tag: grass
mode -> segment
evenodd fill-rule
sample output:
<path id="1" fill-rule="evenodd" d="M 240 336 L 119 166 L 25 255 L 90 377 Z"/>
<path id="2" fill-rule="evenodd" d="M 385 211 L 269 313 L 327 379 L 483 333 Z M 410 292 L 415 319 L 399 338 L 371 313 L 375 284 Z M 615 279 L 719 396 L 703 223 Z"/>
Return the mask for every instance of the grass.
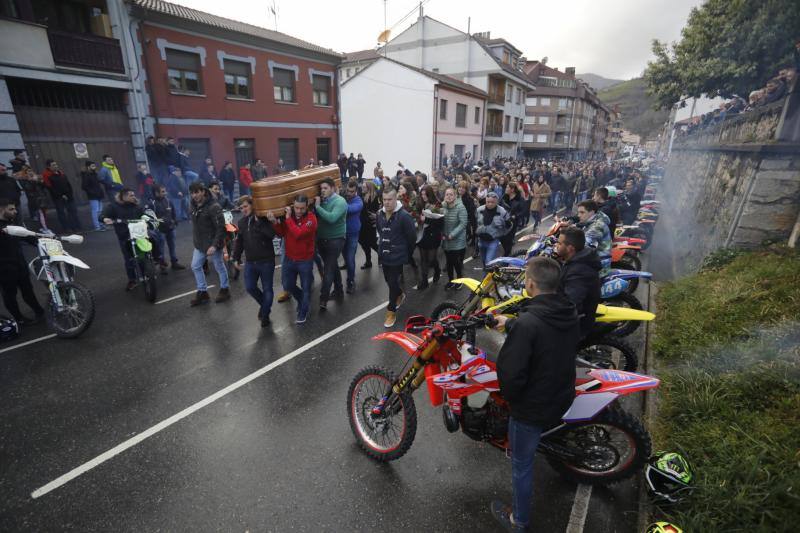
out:
<path id="1" fill-rule="evenodd" d="M 768 532 L 795 531 L 800 511 L 800 256 L 783 248 L 732 255 L 728 259 L 711 262 L 710 269 L 660 288 L 655 343 L 662 386 L 659 392 L 658 417 L 652 428 L 655 448 L 683 452 L 694 468 L 696 491 L 679 505 L 658 509 L 656 514 L 682 527 L 684 531 Z"/>

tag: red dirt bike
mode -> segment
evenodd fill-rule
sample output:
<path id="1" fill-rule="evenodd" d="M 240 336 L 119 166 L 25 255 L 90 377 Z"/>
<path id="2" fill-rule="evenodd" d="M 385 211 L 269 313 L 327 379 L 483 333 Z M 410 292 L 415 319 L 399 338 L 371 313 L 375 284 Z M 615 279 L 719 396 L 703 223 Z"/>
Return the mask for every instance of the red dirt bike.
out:
<path id="1" fill-rule="evenodd" d="M 454 315 L 435 321 L 419 316 L 408 318 L 405 331 L 380 333 L 372 339 L 387 339 L 401 346 L 410 356 L 399 378 L 385 368 L 374 366 L 364 368 L 354 376 L 348 391 L 347 408 L 350 425 L 358 443 L 370 457 L 383 462 L 399 459 L 410 449 L 416 435 L 417 417 L 413 394 L 425 381 L 432 406 L 441 406 L 446 429 L 450 432 L 461 430 L 472 439 L 486 442 L 509 453 L 508 432 L 509 407 L 500 394 L 495 363 L 488 359 L 486 353 L 475 346 L 476 330 L 496 323 L 492 315 L 482 314 L 464 318 Z M 560 474 L 578 483 L 607 485 L 631 476 L 644 465 L 651 452 L 650 437 L 638 419 L 622 410 L 617 403 L 618 397 L 659 386 L 659 379 L 618 370 L 578 368 L 575 401 L 559 422 L 543 432 L 538 450 Z"/>

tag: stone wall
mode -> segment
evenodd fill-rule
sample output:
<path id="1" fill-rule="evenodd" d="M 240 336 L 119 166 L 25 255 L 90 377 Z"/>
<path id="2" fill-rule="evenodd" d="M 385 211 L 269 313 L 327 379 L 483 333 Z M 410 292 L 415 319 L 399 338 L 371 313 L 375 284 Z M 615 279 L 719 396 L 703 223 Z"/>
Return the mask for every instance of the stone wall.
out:
<path id="1" fill-rule="evenodd" d="M 787 241 L 800 215 L 800 140 L 797 133 L 800 122 L 800 84 L 796 84 L 786 98 L 767 107 L 730 118 L 719 124 L 678 139 L 674 144 L 665 173 L 663 191 L 664 208 L 661 225 L 671 234 L 673 270 L 678 275 L 695 270 L 706 255 L 719 247 L 757 247 L 765 241 Z"/>

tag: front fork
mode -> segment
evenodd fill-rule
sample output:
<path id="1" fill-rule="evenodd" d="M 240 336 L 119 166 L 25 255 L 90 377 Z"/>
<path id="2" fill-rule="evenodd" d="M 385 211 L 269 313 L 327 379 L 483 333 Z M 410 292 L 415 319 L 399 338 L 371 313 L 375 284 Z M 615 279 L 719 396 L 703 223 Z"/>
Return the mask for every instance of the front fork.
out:
<path id="1" fill-rule="evenodd" d="M 410 367 L 390 388 L 378 403 L 372 409 L 372 416 L 380 416 L 384 414 L 387 405 L 391 406 L 395 403 L 389 400 L 396 398 L 403 392 L 407 390 L 414 391 L 422 384 L 425 379 L 425 373 L 421 371 L 439 347 L 439 341 L 435 338 L 431 338 L 425 345 Z"/>

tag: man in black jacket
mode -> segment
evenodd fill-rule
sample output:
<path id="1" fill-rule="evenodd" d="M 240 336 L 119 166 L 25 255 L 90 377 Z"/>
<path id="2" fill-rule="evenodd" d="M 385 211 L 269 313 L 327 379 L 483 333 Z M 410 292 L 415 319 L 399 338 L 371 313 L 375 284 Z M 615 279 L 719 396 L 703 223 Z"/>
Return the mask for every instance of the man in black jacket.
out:
<path id="1" fill-rule="evenodd" d="M 383 270 L 384 278 L 389 288 L 389 301 L 384 323 L 385 328 L 393 327 L 396 321 L 396 311 L 406 298 L 400 283 L 404 265 L 408 263 L 416 243 L 416 232 L 413 219 L 402 207 L 397 198 L 397 192 L 392 188 L 383 191 L 383 207 L 378 213 L 376 222 L 379 242 L 378 258 Z"/>
<path id="2" fill-rule="evenodd" d="M 561 272 L 558 263 L 550 258 L 537 257 L 529 260 L 526 271 L 525 287 L 530 297 L 516 320 L 498 316 L 498 328 L 506 327 L 507 337 L 498 355 L 497 372 L 501 394 L 510 405 L 509 442 L 512 452 L 513 505 L 509 507 L 498 501 L 492 502 L 491 509 L 495 518 L 509 531 L 526 531 L 528 527 L 533 488 L 533 465 L 535 453 L 543 430 L 558 422 L 573 402 L 575 394 L 575 364 L 576 348 L 579 337 L 579 323 L 574 305 L 558 292 Z"/>
<path id="3" fill-rule="evenodd" d="M 176 253 L 176 233 L 177 221 L 174 209 L 172 204 L 167 196 L 166 189 L 164 185 L 157 184 L 153 186 L 153 198 L 147 202 L 146 207 L 152 210 L 160 221 L 158 227 L 160 247 L 163 253 L 165 242 L 169 251 L 171 262 L 171 266 L 173 270 L 184 270 L 185 266 L 181 265 L 178 260 Z M 162 259 L 160 263 L 162 273 L 166 275 L 166 262 L 162 253 Z"/>
<path id="4" fill-rule="evenodd" d="M 95 231 L 105 231 L 106 227 L 99 222 L 99 216 L 102 209 L 102 202 L 106 195 L 105 190 L 98 176 L 96 163 L 88 160 L 85 164 L 85 170 L 81 172 L 81 187 L 87 196 L 90 204 L 92 225 Z"/>
<path id="5" fill-rule="evenodd" d="M 250 196 L 242 196 L 239 204 L 243 215 L 239 222 L 239 231 L 234 244 L 233 258 L 235 262 L 235 268 L 241 269 L 241 260 L 243 252 L 247 258 L 244 267 L 244 283 L 246 291 L 254 298 L 259 305 L 258 317 L 261 322 L 261 327 L 267 327 L 270 322 L 270 314 L 273 301 L 273 282 L 275 267 L 275 257 L 273 243 L 275 233 L 271 224 L 267 219 L 256 216 Z M 261 288 L 257 287 L 260 278 Z"/>
<path id="6" fill-rule="evenodd" d="M 613 240 L 616 227 L 620 220 L 620 216 L 617 204 L 616 199 L 609 196 L 609 190 L 605 187 L 599 187 L 594 192 L 592 198 L 599 207 L 599 210 L 608 216 L 610 222 L 608 225 L 610 234 Z"/>
<path id="7" fill-rule="evenodd" d="M 633 178 L 626 180 L 624 194 L 619 197 L 619 202 L 618 204 L 622 221 L 624 224 L 629 225 L 635 221 L 639 211 L 641 202 L 641 196 L 636 187 L 635 181 Z"/>
<path id="8" fill-rule="evenodd" d="M 591 331 L 594 325 L 597 306 L 600 301 L 601 282 L 599 275 L 602 266 L 599 258 L 594 248 L 585 246 L 585 234 L 579 229 L 572 226 L 560 230 L 558 241 L 555 246 L 555 252 L 563 263 L 561 274 L 560 290 L 575 306 L 579 315 L 580 323 L 580 337 L 585 338 Z"/>
<path id="9" fill-rule="evenodd" d="M 215 299 L 216 304 L 230 299 L 228 272 L 223 260 L 223 249 L 225 234 L 225 225 L 221 207 L 211 196 L 211 194 L 202 182 L 194 182 L 189 187 L 192 203 L 193 242 L 194 248 L 191 265 L 196 280 L 197 294 L 189 303 L 193 307 L 210 301 L 206 279 L 203 269 L 204 264 L 207 258 L 213 263 L 220 280 L 220 289 Z"/>
<path id="10" fill-rule="evenodd" d="M 18 215 L 16 206 L 12 200 L 5 198 L 0 198 L 0 287 L 4 304 L 8 311 L 19 324 L 26 325 L 40 321 L 45 312 L 37 300 L 30 278 L 26 260 L 22 252 L 21 243 L 23 239 L 9 235 L 4 232 L 5 227 L 13 224 Z M 18 289 L 20 291 L 25 302 L 35 312 L 35 318 L 31 319 L 22 315 L 16 297 Z M 27 242 L 36 245 L 36 238 L 26 238 Z"/>

